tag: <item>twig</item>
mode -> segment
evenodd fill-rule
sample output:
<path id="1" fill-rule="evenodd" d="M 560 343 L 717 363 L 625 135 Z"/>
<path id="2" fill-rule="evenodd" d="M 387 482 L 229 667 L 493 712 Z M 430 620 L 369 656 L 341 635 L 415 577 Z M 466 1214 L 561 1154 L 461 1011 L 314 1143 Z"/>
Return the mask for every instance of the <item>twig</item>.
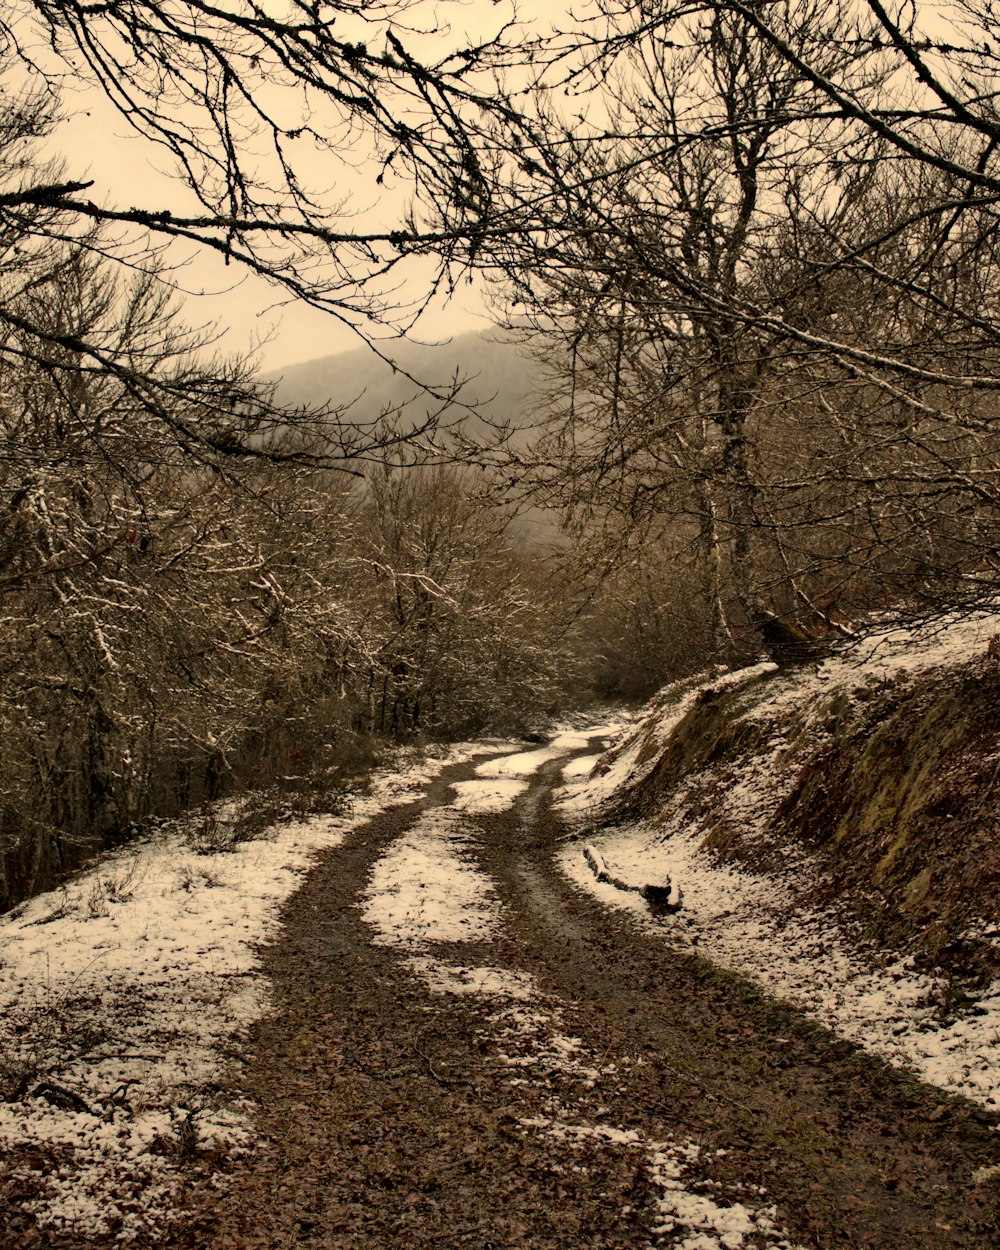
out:
<path id="1" fill-rule="evenodd" d="M 442 1075 L 436 1071 L 431 1057 L 414 1045 L 413 1049 L 418 1056 L 425 1060 L 429 1073 L 439 1084 L 446 1085 L 467 1085 L 471 1087 L 472 1083 L 466 1078 L 447 1077 Z"/>
<path id="2" fill-rule="evenodd" d="M 29 1096 L 33 1098 L 41 1096 L 52 1104 L 52 1097 L 45 1097 L 50 1094 L 66 1102 L 74 1109 L 91 1115 L 95 1114 L 93 1109 L 78 1093 L 50 1080 L 45 1080 L 36 1085 Z"/>
<path id="3" fill-rule="evenodd" d="M 417 1034 L 416 1040 L 412 1044 L 412 1051 L 425 1061 L 428 1071 L 434 1080 L 443 1086 L 456 1085 L 464 1085 L 473 1090 L 477 1097 L 481 1097 L 479 1090 L 469 1078 L 444 1076 L 435 1069 L 433 1059 L 427 1053 L 420 1049 L 419 1042 L 425 1030 L 421 1029 Z"/>
<path id="4" fill-rule="evenodd" d="M 95 1062 L 102 1062 L 111 1059 L 137 1060 L 155 1062 L 159 1061 L 164 1057 L 162 1053 L 149 1054 L 126 1052 L 104 1052 L 100 1054 L 93 1054 L 89 1057 Z"/>

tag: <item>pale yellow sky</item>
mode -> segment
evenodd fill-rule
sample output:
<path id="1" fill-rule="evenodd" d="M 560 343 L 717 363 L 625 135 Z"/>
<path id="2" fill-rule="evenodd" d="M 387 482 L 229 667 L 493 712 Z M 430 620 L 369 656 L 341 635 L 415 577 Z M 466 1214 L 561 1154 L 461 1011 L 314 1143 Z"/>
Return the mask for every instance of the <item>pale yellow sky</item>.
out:
<path id="1" fill-rule="evenodd" d="M 358 346 L 359 338 L 334 318 L 300 303 L 283 303 L 282 292 L 212 257 L 178 246 L 170 253 L 174 264 L 183 264 L 177 275 L 180 284 L 199 298 L 187 301 L 187 318 L 193 323 L 217 322 L 224 335 L 221 346 L 233 351 L 245 351 L 255 342 L 263 341 L 258 354 L 262 369 L 272 369 Z M 104 97 L 79 92 L 63 97 L 67 120 L 55 135 L 49 150 L 66 158 L 71 175 L 85 174 L 95 181 L 89 197 L 113 206 L 184 209 L 181 190 L 165 175 L 166 157 L 135 135 Z M 513 10 L 509 0 L 467 0 L 466 4 L 452 0 L 442 4 L 427 3 L 430 25 L 451 23 L 451 35 L 442 34 L 442 50 L 489 36 L 509 19 Z M 480 284 L 463 284 L 453 297 L 438 300 L 421 320 L 415 337 L 429 341 L 488 326 Z M 566 0 L 518 0 L 518 18 L 546 27 L 566 16 Z"/>
<path id="2" fill-rule="evenodd" d="M 217 322 L 224 336 L 220 345 L 232 351 L 245 351 L 258 341 L 261 368 L 271 369 L 358 346 L 358 337 L 333 317 L 300 304 L 285 303 L 281 291 L 191 247 L 171 251 L 172 262 L 182 264 L 177 280 L 198 298 L 188 301 L 187 316 L 192 323 Z M 85 175 L 95 179 L 90 198 L 113 206 L 184 209 L 183 190 L 166 175 L 162 153 L 136 137 L 103 96 L 78 92 L 63 98 L 68 119 L 54 137 L 50 152 L 65 156 L 71 176 Z M 427 0 L 418 11 L 426 28 L 440 32 L 440 49 L 435 33 L 410 42 L 427 57 L 485 38 L 503 26 L 515 10 L 521 23 L 541 29 L 567 24 L 568 12 L 586 13 L 589 0 Z M 428 342 L 489 324 L 482 295 L 482 283 L 462 284 L 455 295 L 439 299 L 420 321 L 414 336 Z M 919 0 L 920 21 L 933 26 L 941 21 L 937 2 Z M 943 9 L 954 13 L 954 0 L 948 0 Z M 362 210 L 373 210 L 371 201 L 360 203 Z"/>

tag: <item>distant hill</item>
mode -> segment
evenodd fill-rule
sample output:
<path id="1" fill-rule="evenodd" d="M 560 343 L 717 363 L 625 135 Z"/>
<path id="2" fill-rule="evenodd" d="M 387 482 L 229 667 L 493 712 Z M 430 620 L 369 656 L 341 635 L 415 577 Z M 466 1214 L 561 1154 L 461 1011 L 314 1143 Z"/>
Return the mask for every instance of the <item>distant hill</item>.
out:
<path id="1" fill-rule="evenodd" d="M 476 407 L 477 414 L 492 421 L 507 421 L 526 430 L 533 424 L 536 414 L 532 407 L 539 390 L 540 370 L 536 364 L 522 356 L 515 345 L 475 332 L 454 337 L 447 344 L 431 346 L 402 341 L 384 343 L 384 352 L 397 363 L 397 371 L 366 347 L 339 353 L 270 372 L 265 377 L 278 382 L 278 399 L 289 405 L 344 404 L 355 401 L 350 416 L 360 423 L 371 421 L 387 410 L 401 405 L 404 418 L 416 424 L 436 405 L 410 378 L 437 388 L 447 388 L 456 377 L 466 380 L 461 397 L 462 403 Z M 485 422 L 471 420 L 470 429 L 485 428 Z M 462 417 L 464 410 L 455 407 L 454 418 Z"/>
<path id="2" fill-rule="evenodd" d="M 376 420 L 384 411 L 400 407 L 400 424 L 418 426 L 436 406 L 411 378 L 436 388 L 446 388 L 456 379 L 465 380 L 460 399 L 472 412 L 457 404 L 441 418 L 444 425 L 460 421 L 469 437 L 488 439 L 497 425 L 508 423 L 516 431 L 513 441 L 524 445 L 531 440 L 538 415 L 537 399 L 541 383 L 541 368 L 521 354 L 516 345 L 475 332 L 459 335 L 439 347 L 397 341 L 383 345 L 398 366 L 397 371 L 367 348 L 338 353 L 268 373 L 264 377 L 277 382 L 277 400 L 289 405 L 343 405 L 353 402 L 348 419 L 361 424 Z M 559 526 L 553 512 L 531 506 L 519 515 L 518 531 L 536 545 L 547 546 L 558 541 Z"/>

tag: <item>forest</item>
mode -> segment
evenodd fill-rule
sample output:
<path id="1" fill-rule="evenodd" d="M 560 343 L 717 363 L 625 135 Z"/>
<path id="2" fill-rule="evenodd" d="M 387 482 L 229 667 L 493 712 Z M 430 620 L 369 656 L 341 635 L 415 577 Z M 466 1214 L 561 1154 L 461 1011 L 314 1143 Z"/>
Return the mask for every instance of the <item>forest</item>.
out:
<path id="1" fill-rule="evenodd" d="M 151 821 L 246 790 L 304 802 L 371 758 L 380 743 L 532 731 L 558 711 L 602 699 L 638 699 L 711 663 L 790 662 L 849 635 L 872 615 L 925 619 L 992 603 L 1000 571 L 998 24 L 991 0 L 885 6 L 878 0 L 602 0 L 539 24 L 500 14 L 478 43 L 409 0 L 265 3 L 21 0 L 0 18 L 0 735 L 0 908 L 6 908 Z M 269 281 L 280 297 L 325 311 L 390 359 L 395 335 L 420 335 L 420 312 L 473 279 L 485 289 L 499 333 L 532 361 L 540 380 L 528 414 L 481 414 L 459 376 L 447 384 L 403 371 L 418 405 L 361 417 L 350 404 L 285 404 L 252 357 L 222 354 L 185 291 L 178 247 Z M 56 156 L 61 122 L 83 88 L 101 93 L 172 171 L 170 202 L 136 207 L 89 180 L 81 153 Z M 552 519 L 544 541 L 518 525 L 528 508 Z"/>

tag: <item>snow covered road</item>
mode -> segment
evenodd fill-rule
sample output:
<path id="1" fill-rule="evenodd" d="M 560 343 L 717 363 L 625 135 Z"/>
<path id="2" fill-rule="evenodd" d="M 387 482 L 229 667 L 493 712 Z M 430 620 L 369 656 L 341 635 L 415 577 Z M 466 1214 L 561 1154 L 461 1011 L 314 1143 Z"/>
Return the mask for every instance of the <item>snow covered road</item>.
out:
<path id="1" fill-rule="evenodd" d="M 117 860 L 4 920 L 1 969 L 7 1066 L 33 1067 L 31 1085 L 0 1107 L 0 1144 L 9 1160 L 0 1177 L 0 1249 L 133 1244 L 201 1250 L 442 1246 L 716 1250 L 995 1248 L 997 1205 L 989 1170 L 1000 1163 L 1000 1145 L 984 1112 L 912 1081 L 698 956 L 711 929 L 651 919 L 636 895 L 609 894 L 576 868 L 581 857 L 551 799 L 560 781 L 577 778 L 614 726 L 596 725 L 528 752 L 512 745 L 470 765 L 475 746 L 409 774 L 386 775 L 347 817 L 293 826 L 216 861 L 176 845 L 144 848 L 131 878 Z M 77 1039 L 61 1050 L 53 1020 Z M 102 1021 L 98 1041 L 79 1040 L 95 1020 Z M 930 1073 L 955 1086 L 945 1062 Z"/>
<path id="2" fill-rule="evenodd" d="M 434 993 L 476 995 L 483 999 L 488 1038 L 496 1058 L 511 1071 L 512 1092 L 528 1070 L 537 1084 L 557 1073 L 562 1079 L 558 1096 L 554 1085 L 546 1116 L 521 1118 L 524 1130 L 544 1133 L 565 1144 L 594 1143 L 641 1159 L 654 1197 L 649 1245 L 670 1234 L 689 1250 L 737 1250 L 751 1243 L 777 1250 L 791 1250 L 791 1243 L 776 1228 L 774 1207 L 746 1204 L 733 1194 L 719 1196 L 700 1176 L 701 1147 L 690 1141 L 650 1140 L 636 1127 L 590 1121 L 587 1107 L 571 1096 L 574 1081 L 591 1101 L 594 1089 L 618 1077 L 617 1066 L 603 1063 L 580 1038 L 567 1035 L 558 999 L 543 992 L 531 974 L 504 966 L 468 966 L 436 958 L 434 953 L 443 943 L 482 943 L 498 936 L 503 926 L 502 908 L 490 877 L 474 863 L 473 852 L 481 834 L 465 814 L 499 813 L 510 809 L 527 784 L 498 790 L 499 779 L 533 776 L 542 766 L 564 758 L 557 738 L 551 748 L 496 759 L 477 768 L 481 780 L 456 784 L 457 802 L 431 810 L 386 850 L 375 866 L 365 898 L 364 916 L 375 932 L 375 941 L 411 952 L 408 964 Z M 564 735 L 565 746 L 586 749 L 588 736 Z"/>

